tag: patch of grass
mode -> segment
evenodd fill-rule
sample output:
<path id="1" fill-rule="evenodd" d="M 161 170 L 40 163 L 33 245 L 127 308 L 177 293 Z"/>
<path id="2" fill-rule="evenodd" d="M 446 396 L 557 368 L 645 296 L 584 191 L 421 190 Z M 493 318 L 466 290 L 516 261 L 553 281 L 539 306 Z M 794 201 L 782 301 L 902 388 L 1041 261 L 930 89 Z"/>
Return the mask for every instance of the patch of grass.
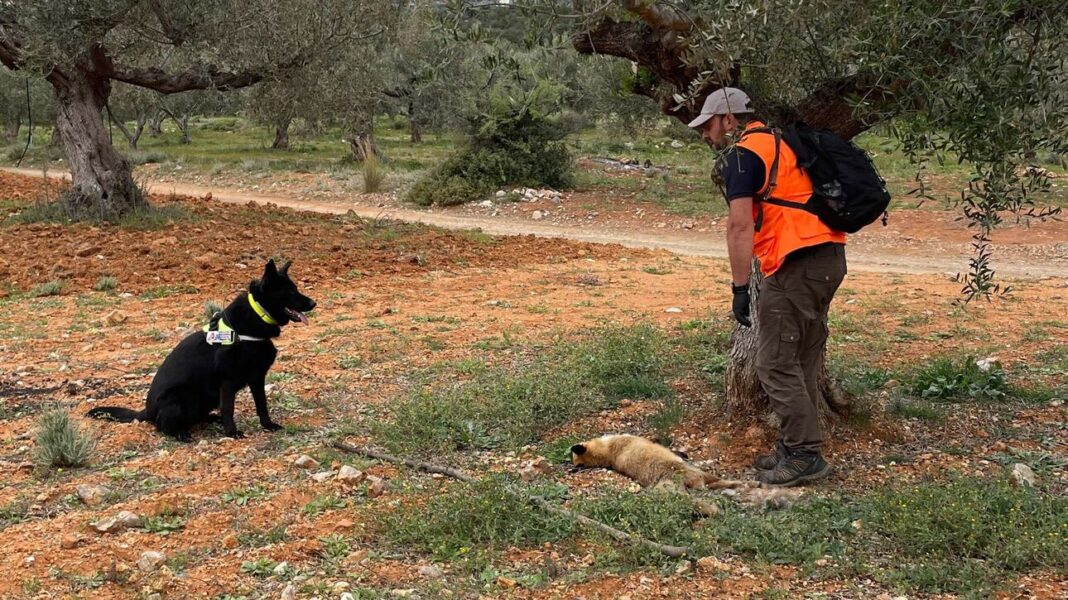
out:
<path id="1" fill-rule="evenodd" d="M 206 320 L 210 321 L 217 313 L 221 312 L 224 308 L 220 303 L 214 300 L 206 300 L 203 306 L 203 313 Z"/>
<path id="2" fill-rule="evenodd" d="M 366 193 L 376 193 L 380 191 L 385 180 L 386 176 L 380 160 L 377 154 L 372 151 L 366 151 L 370 149 L 370 145 L 368 145 L 365 151 L 366 157 L 361 166 L 363 182 L 363 191 Z"/>
<path id="3" fill-rule="evenodd" d="M 347 370 L 361 367 L 364 363 L 363 357 L 352 355 L 347 355 L 345 356 L 341 356 L 336 359 L 336 363 L 339 368 Z"/>
<path id="4" fill-rule="evenodd" d="M 173 285 L 164 285 L 152 287 L 147 289 L 140 294 L 140 298 L 144 300 L 163 298 L 183 294 L 193 294 L 198 292 L 197 288 L 190 284 L 175 284 Z"/>
<path id="5" fill-rule="evenodd" d="M 636 494 L 628 492 L 606 494 L 598 498 L 582 500 L 575 508 L 577 512 L 629 533 L 665 544 L 676 545 L 690 545 L 694 540 L 694 526 L 695 509 L 692 497 L 687 494 L 652 488 Z M 664 564 L 671 560 L 660 553 L 640 545 L 630 545 L 614 543 L 607 546 L 599 558 L 602 563 L 615 564 L 631 567 L 652 564 Z"/>
<path id="6" fill-rule="evenodd" d="M 683 421 L 686 415 L 686 407 L 675 398 L 668 398 L 659 402 L 658 410 L 647 417 L 647 423 L 654 430 L 656 441 L 666 446 L 670 446 L 673 440 L 670 432 Z"/>
<path id="7" fill-rule="evenodd" d="M 958 359 L 940 357 L 923 367 L 913 375 L 907 385 L 908 392 L 926 399 L 950 401 L 972 400 L 983 401 L 991 401 L 1004 399 L 1010 390 L 1005 378 L 1005 374 L 1000 364 L 991 364 L 987 370 L 981 369 L 973 357 L 968 356 Z"/>
<path id="8" fill-rule="evenodd" d="M 673 271 L 669 269 L 656 266 L 648 266 L 641 269 L 644 273 L 655 275 L 665 275 L 673 273 Z"/>
<path id="9" fill-rule="evenodd" d="M 94 283 L 93 288 L 95 291 L 104 292 L 115 290 L 117 287 L 118 282 L 116 278 L 112 276 L 102 276 Z"/>
<path id="10" fill-rule="evenodd" d="M 252 561 L 243 561 L 241 565 L 241 572 L 263 578 L 269 577 L 278 563 L 270 558 L 263 557 Z"/>
<path id="11" fill-rule="evenodd" d="M 61 294 L 65 286 L 65 282 L 58 280 L 53 280 L 53 281 L 41 284 L 35 287 L 29 292 L 29 296 L 34 297 L 42 297 L 55 296 Z"/>
<path id="12" fill-rule="evenodd" d="M 489 369 L 475 374 L 472 380 L 446 387 L 415 389 L 408 398 L 392 404 L 393 419 L 374 426 L 375 436 L 392 449 L 430 453 L 477 448 L 518 447 L 536 440 L 543 433 L 579 416 L 613 406 L 622 398 L 670 397 L 671 392 L 664 379 L 662 333 L 650 326 L 612 327 L 595 330 L 580 343 L 560 345 L 515 370 Z"/>
<path id="13" fill-rule="evenodd" d="M 145 518 L 142 527 L 146 532 L 162 535 L 168 535 L 173 532 L 179 531 L 185 527 L 185 519 L 183 515 L 177 514 L 163 514 Z"/>
<path id="14" fill-rule="evenodd" d="M 329 495 L 320 495 L 308 503 L 302 508 L 302 512 L 306 515 L 311 516 L 316 516 L 328 510 L 335 510 L 347 507 L 347 501 L 338 497 Z"/>
<path id="15" fill-rule="evenodd" d="M 444 493 L 436 493 L 424 502 L 407 504 L 383 517 L 385 536 L 394 543 L 410 547 L 430 555 L 436 560 L 483 559 L 509 547 L 530 547 L 567 538 L 572 534 L 574 525 L 563 518 L 538 509 L 523 497 L 511 491 L 512 486 L 534 495 L 538 491 L 521 488 L 507 480 L 494 477 L 476 483 L 451 485 Z"/>
<path id="16" fill-rule="evenodd" d="M 852 523 L 857 517 L 857 510 L 836 500 L 827 498 L 813 498 L 785 510 L 756 513 L 731 504 L 725 507 L 723 514 L 705 521 L 705 526 L 698 535 L 695 545 L 704 555 L 725 550 L 755 556 L 764 561 L 776 564 L 810 564 L 826 555 L 839 556 L 845 552 L 855 531 Z"/>
<path id="17" fill-rule="evenodd" d="M 68 412 L 62 409 L 54 409 L 44 413 L 39 417 L 35 437 L 34 460 L 37 465 L 47 468 L 79 467 L 87 465 L 94 451 L 95 442 L 88 434 L 84 432 L 72 421 Z"/>
<path id="18" fill-rule="evenodd" d="M 288 539 L 287 526 L 283 525 L 277 525 L 268 529 L 250 531 L 239 534 L 237 540 L 241 546 L 255 548 L 284 542 Z"/>
<path id="19" fill-rule="evenodd" d="M 160 205 L 150 204 L 135 209 L 115 219 L 102 219 L 85 214 L 74 214 L 60 202 L 36 203 L 28 206 L 18 213 L 7 218 L 5 224 L 48 222 L 52 223 L 69 224 L 75 221 L 93 223 L 99 225 L 112 224 L 124 229 L 141 231 L 162 229 L 175 223 L 192 221 L 194 217 L 178 204 L 168 204 Z"/>
<path id="20" fill-rule="evenodd" d="M 890 541 L 896 554 L 906 559 L 897 563 L 883 575 L 889 580 L 906 584 L 926 593 L 953 592 L 988 596 L 998 586 L 1008 580 L 1007 573 L 1019 573 L 1042 568 L 1065 569 L 1068 561 L 1068 497 L 1044 496 L 1029 489 L 1016 487 L 1005 481 L 991 481 L 963 478 L 949 483 L 889 487 L 868 499 L 866 523 Z"/>
<path id="21" fill-rule="evenodd" d="M 268 490 L 259 484 L 254 486 L 230 489 L 220 496 L 223 501 L 235 504 L 239 506 L 245 506 L 251 501 L 265 499 L 268 494 Z"/>
<path id="22" fill-rule="evenodd" d="M 6 505 L 0 507 L 0 530 L 5 529 L 26 519 L 28 514 L 31 503 L 29 499 L 24 497 L 18 497 L 10 502 Z"/>
<path id="23" fill-rule="evenodd" d="M 928 401 L 920 400 L 912 400 L 901 398 L 895 398 L 890 404 L 887 409 L 889 413 L 899 417 L 935 422 L 940 421 L 944 418 L 943 412 L 937 407 Z"/>

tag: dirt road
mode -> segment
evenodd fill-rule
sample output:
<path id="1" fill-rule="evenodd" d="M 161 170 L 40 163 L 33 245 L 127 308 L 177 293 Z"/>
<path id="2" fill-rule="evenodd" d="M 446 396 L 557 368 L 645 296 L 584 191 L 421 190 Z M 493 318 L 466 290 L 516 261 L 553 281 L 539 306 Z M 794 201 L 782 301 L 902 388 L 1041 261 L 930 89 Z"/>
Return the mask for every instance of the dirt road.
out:
<path id="1" fill-rule="evenodd" d="M 148 181 L 151 193 L 203 197 L 210 193 L 213 201 L 238 204 L 255 203 L 330 214 L 344 214 L 350 211 L 364 218 L 421 223 L 449 229 L 478 229 L 490 235 L 532 235 L 540 237 L 561 238 L 596 243 L 616 243 L 629 247 L 661 249 L 686 256 L 727 257 L 726 247 L 721 232 L 670 230 L 662 232 L 639 231 L 602 224 L 568 225 L 534 222 L 504 215 L 493 216 L 462 213 L 452 209 L 414 209 L 395 206 L 377 207 L 364 204 L 304 199 L 287 196 L 235 190 L 224 187 L 173 182 Z M 883 232 L 875 228 L 850 237 L 849 269 L 857 271 L 899 273 L 937 273 L 952 275 L 966 269 L 970 257 L 968 244 L 959 240 L 939 245 L 938 235 L 925 224 L 917 224 L 908 235 L 895 240 L 896 232 Z M 1014 243 L 995 252 L 994 265 L 1000 277 L 1014 279 L 1038 279 L 1050 277 L 1068 277 L 1068 244 L 1061 243 L 1063 223 L 1056 223 L 1056 235 L 1020 235 Z M 1 168 L 6 172 L 29 176 L 43 176 L 40 169 Z M 69 180 L 69 173 L 50 171 L 47 177 Z M 916 240 L 913 236 L 923 238 L 928 233 L 932 239 Z M 903 214 L 899 219 L 910 219 Z"/>

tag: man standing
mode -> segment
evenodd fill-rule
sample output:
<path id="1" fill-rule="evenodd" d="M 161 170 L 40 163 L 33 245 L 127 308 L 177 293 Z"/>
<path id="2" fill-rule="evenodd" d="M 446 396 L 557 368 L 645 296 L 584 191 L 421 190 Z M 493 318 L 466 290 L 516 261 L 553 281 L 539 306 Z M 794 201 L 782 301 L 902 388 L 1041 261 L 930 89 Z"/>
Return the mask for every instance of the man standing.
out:
<path id="1" fill-rule="evenodd" d="M 729 207 L 727 242 L 732 275 L 733 313 L 740 324 L 751 327 L 748 281 L 753 257 L 758 258 L 765 280 L 756 306 L 759 322 L 756 369 L 760 382 L 781 422 L 780 436 L 773 454 L 759 456 L 753 464 L 761 471 L 757 480 L 772 486 L 790 486 L 827 477 L 831 469 L 821 455 L 822 436 L 817 409 L 820 395 L 817 378 L 827 338 L 826 319 L 830 303 L 846 273 L 845 234 L 828 227 L 816 216 L 800 207 L 812 194 L 812 184 L 807 174 L 797 166 L 795 153 L 751 111 L 749 97 L 739 89 L 726 87 L 715 91 L 707 97 L 700 115 L 690 123 L 712 147 L 728 150 L 718 165 Z"/>

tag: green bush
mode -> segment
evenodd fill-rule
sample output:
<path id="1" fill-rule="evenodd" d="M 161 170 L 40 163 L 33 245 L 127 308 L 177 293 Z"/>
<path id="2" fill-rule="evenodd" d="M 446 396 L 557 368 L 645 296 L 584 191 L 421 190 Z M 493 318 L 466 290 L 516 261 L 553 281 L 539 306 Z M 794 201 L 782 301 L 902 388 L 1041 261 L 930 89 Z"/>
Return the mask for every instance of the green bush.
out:
<path id="1" fill-rule="evenodd" d="M 93 290 L 104 292 L 114 290 L 117 286 L 117 279 L 112 276 L 101 276 L 93 286 Z"/>
<path id="2" fill-rule="evenodd" d="M 35 462 L 41 467 L 80 467 L 88 463 L 95 445 L 92 439 L 72 422 L 67 411 L 60 409 L 55 409 L 43 413 L 38 420 L 34 449 Z"/>
<path id="3" fill-rule="evenodd" d="M 967 356 L 960 359 L 942 358 L 937 359 L 917 372 L 910 381 L 908 388 L 911 393 L 930 400 L 999 400 L 1004 398 L 1009 390 L 1002 367 L 996 363 L 991 364 L 987 370 L 980 369 L 973 357 Z"/>
<path id="4" fill-rule="evenodd" d="M 413 187 L 407 198 L 410 202 L 424 206 L 436 205 L 445 206 L 466 202 L 506 185 L 544 186 L 560 188 L 570 185 L 572 177 L 573 157 L 562 140 L 566 132 L 559 120 L 532 106 L 533 102 L 518 105 L 512 102 L 496 101 L 488 113 L 483 115 L 464 147 Z"/>

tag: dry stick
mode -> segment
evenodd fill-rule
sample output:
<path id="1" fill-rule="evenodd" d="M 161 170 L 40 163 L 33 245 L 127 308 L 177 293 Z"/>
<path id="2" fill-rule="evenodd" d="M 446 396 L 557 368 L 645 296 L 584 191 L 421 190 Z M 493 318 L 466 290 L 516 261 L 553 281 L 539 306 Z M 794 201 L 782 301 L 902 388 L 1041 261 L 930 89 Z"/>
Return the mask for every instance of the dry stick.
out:
<path id="1" fill-rule="evenodd" d="M 672 557 L 680 557 L 693 553 L 689 547 L 665 545 L 630 534 L 585 516 L 557 506 L 538 496 L 529 496 L 529 500 L 547 512 L 573 520 L 607 534 L 617 540 L 640 544 Z M 456 469 L 425 462 L 400 458 L 369 448 L 351 445 L 341 442 L 335 442 L 334 447 L 344 451 L 397 464 L 403 464 L 422 471 L 441 474 L 469 483 L 475 483 L 476 479 Z"/>

